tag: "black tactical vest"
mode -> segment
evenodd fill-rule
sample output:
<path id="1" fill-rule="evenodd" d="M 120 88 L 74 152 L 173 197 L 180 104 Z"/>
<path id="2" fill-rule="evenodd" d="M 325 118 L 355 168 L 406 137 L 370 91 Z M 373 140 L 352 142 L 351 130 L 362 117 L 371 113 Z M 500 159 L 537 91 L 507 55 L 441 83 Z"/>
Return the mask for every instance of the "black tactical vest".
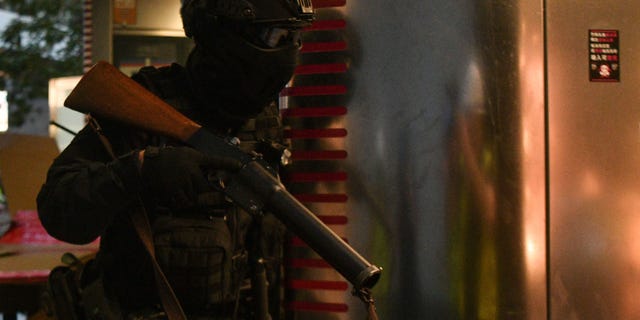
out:
<path id="1" fill-rule="evenodd" d="M 256 270 L 266 270 L 266 280 L 269 285 L 269 304 L 272 317 L 279 318 L 280 307 L 283 247 L 285 227 L 269 213 L 259 216 L 252 216 L 232 203 L 221 193 L 216 203 L 204 213 L 198 212 L 188 215 L 181 214 L 179 219 L 172 217 L 170 213 L 155 212 L 150 215 L 157 260 L 186 312 L 190 314 L 238 314 L 240 318 L 251 317 L 252 304 L 257 302 L 255 297 L 251 297 L 251 280 Z M 246 122 L 234 135 L 240 142 L 239 147 L 245 151 L 260 153 L 273 168 L 278 168 L 285 151 L 281 120 L 277 104 L 271 103 L 262 113 Z M 161 98 L 188 116 L 190 112 L 187 100 L 177 84 L 176 74 L 185 70 L 176 64 L 164 68 L 144 67 L 133 78 Z"/>

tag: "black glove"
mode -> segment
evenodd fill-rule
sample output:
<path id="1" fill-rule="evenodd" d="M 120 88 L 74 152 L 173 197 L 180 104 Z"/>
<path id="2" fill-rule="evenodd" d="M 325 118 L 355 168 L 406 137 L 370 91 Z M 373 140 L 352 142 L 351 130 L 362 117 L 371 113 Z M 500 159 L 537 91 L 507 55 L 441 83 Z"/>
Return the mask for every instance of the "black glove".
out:
<path id="1" fill-rule="evenodd" d="M 224 170 L 231 171 L 239 169 L 241 164 L 233 159 L 224 158 L 206 155 L 189 147 L 147 147 L 144 152 L 144 158 L 141 162 L 141 172 L 142 184 L 146 190 L 146 194 L 153 199 L 160 205 L 165 206 L 176 212 L 197 208 L 200 200 L 206 195 L 216 191 L 207 179 L 207 172 L 217 170 Z"/>

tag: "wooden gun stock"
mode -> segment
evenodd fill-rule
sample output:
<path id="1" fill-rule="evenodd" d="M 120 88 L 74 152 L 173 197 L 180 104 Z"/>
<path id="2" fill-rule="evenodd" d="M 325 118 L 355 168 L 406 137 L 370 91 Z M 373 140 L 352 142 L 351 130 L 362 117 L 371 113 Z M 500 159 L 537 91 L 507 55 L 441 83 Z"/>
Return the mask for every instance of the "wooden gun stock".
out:
<path id="1" fill-rule="evenodd" d="M 258 213 L 265 206 L 294 233 L 298 236 L 348 280 L 354 285 L 354 294 L 359 294 L 359 290 L 372 288 L 378 281 L 381 269 L 368 262 L 323 223 L 310 211 L 293 197 L 275 177 L 258 161 L 251 156 L 228 144 L 222 138 L 211 133 L 177 111 L 111 65 L 105 62 L 99 62 L 84 76 L 65 101 L 65 106 L 80 112 L 94 114 L 177 139 L 206 154 L 214 154 L 232 157 L 245 165 L 234 174 L 229 184 L 223 191 L 237 204 L 252 213 Z"/>
<path id="2" fill-rule="evenodd" d="M 80 112 L 95 114 L 163 135 L 185 141 L 202 127 L 180 113 L 138 83 L 131 79 L 107 62 L 99 62 L 87 72 L 65 101 L 65 106 Z"/>

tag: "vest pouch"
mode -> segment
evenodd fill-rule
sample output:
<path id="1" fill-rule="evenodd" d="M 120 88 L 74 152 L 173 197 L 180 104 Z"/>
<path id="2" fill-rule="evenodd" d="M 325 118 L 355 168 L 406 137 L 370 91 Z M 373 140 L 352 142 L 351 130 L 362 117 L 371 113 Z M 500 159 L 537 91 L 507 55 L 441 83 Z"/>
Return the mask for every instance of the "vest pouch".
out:
<path id="1" fill-rule="evenodd" d="M 173 289 L 182 306 L 187 312 L 213 308 L 228 304 L 234 299 L 231 289 L 231 272 L 232 242 L 229 229 L 224 218 L 220 217 L 186 218 L 178 218 L 166 216 L 161 216 L 154 221 L 152 227 L 157 260 Z"/>
<path id="2" fill-rule="evenodd" d="M 43 294 L 42 299 L 42 303 L 45 313 L 49 317 L 57 319 L 82 320 L 84 315 L 80 301 L 81 291 L 78 270 L 69 266 L 56 266 L 50 273 L 47 284 L 47 289 Z"/>
<path id="3" fill-rule="evenodd" d="M 119 307 L 115 301 L 108 298 L 105 291 L 101 274 L 96 268 L 94 259 L 90 259 L 85 262 L 80 260 L 70 253 L 64 253 L 62 260 L 69 263 L 53 268 L 48 278 L 47 287 L 42 297 L 42 302 L 45 314 L 50 318 L 65 320 L 117 320 L 122 319 Z"/>

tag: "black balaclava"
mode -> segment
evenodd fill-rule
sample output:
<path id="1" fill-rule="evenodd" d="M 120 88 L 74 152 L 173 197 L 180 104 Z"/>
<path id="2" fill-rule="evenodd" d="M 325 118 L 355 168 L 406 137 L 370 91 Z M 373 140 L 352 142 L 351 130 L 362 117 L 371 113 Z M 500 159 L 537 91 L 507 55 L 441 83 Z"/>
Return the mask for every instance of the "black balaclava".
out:
<path id="1" fill-rule="evenodd" d="M 240 120 L 256 116 L 271 101 L 275 98 L 292 76 L 296 65 L 298 50 L 298 44 L 292 44 L 284 48 L 268 49 L 260 48 L 244 40 L 240 36 L 228 31 L 222 30 L 217 32 L 215 38 L 203 43 L 197 42 L 187 61 L 187 68 L 200 103 L 217 107 L 222 116 Z"/>

